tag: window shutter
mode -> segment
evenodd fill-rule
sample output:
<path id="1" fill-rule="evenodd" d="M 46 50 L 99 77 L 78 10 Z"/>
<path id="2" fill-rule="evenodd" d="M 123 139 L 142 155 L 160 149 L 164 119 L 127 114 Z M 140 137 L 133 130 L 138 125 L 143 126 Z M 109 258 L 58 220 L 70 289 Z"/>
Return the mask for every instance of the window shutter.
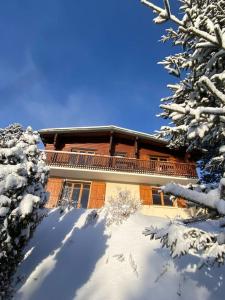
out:
<path id="1" fill-rule="evenodd" d="M 152 205 L 152 194 L 151 187 L 149 186 L 144 185 L 140 185 L 140 198 L 142 202 L 143 205 Z"/>
<path id="2" fill-rule="evenodd" d="M 56 207 L 58 203 L 59 198 L 61 193 L 63 183 L 63 179 L 57 178 L 49 178 L 47 184 L 46 190 L 49 194 L 49 198 L 47 203 L 46 206 L 46 207 L 51 208 Z"/>
<path id="3" fill-rule="evenodd" d="M 106 185 L 104 182 L 92 182 L 91 187 L 91 191 L 88 206 L 88 208 L 100 208 L 104 206 L 105 199 L 105 195 Z"/>

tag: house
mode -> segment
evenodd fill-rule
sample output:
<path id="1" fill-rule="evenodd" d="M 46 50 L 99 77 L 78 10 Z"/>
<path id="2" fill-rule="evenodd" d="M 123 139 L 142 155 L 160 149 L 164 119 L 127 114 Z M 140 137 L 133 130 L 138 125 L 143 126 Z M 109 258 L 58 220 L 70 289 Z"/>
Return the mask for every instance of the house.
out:
<path id="1" fill-rule="evenodd" d="M 176 215 L 178 209 L 185 206 L 185 202 L 181 200 L 171 202 L 168 195 L 164 195 L 160 190 L 160 186 L 170 182 L 174 182 L 184 184 L 195 183 L 197 179 L 195 159 L 186 154 L 185 149 L 172 150 L 167 147 L 167 141 L 158 138 L 152 135 L 145 133 L 114 126 L 94 126 L 92 127 L 58 128 L 39 130 L 41 138 L 44 144 L 47 163 L 50 167 L 50 174 L 47 185 L 47 190 L 49 193 L 48 207 L 56 207 L 62 200 L 67 199 L 74 206 L 78 208 L 101 208 L 107 200 L 121 190 L 127 190 L 136 197 L 142 200 L 144 213 L 171 215 L 171 212 Z"/>

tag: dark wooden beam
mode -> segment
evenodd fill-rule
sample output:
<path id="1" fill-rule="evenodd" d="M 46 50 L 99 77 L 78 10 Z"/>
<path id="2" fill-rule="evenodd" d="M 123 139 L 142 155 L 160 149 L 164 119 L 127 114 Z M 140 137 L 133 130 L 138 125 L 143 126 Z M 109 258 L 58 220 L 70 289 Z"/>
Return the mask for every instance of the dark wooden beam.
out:
<path id="1" fill-rule="evenodd" d="M 134 148 L 135 159 L 136 158 L 140 157 L 139 156 L 138 141 L 139 137 L 138 139 L 138 135 L 135 139 Z"/>
<path id="2" fill-rule="evenodd" d="M 112 156 L 113 152 L 113 131 L 111 131 L 110 134 L 109 151 L 109 155 Z"/>
<path id="3" fill-rule="evenodd" d="M 57 144 L 58 136 L 57 132 L 54 136 L 54 141 L 53 142 L 55 150 L 57 149 Z"/>

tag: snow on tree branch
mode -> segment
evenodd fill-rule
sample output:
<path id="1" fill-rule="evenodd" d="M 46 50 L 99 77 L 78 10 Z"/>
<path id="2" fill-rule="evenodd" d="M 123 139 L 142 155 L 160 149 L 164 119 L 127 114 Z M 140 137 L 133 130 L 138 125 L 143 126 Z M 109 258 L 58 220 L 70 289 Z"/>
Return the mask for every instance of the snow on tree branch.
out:
<path id="1" fill-rule="evenodd" d="M 147 0 L 140 1 L 159 15 L 153 20 L 158 24 L 171 20 L 176 25 L 172 28 L 168 28 L 162 38 L 163 44 L 170 40 L 173 45 L 179 47 L 179 53 L 168 56 L 161 62 L 167 72 L 177 78 L 177 82 L 167 85 L 170 90 L 171 94 L 160 101 L 164 101 L 160 106 L 163 111 L 159 116 L 170 121 L 169 126 L 163 126 L 158 133 L 161 137 L 166 137 L 169 141 L 169 147 L 179 149 L 181 147 L 191 154 L 197 154 L 200 158 L 198 165 L 201 173 L 200 183 L 196 186 L 195 190 L 186 188 L 176 184 L 171 183 L 164 188 L 164 192 L 174 196 L 184 198 L 199 206 L 205 207 L 210 212 L 202 217 L 199 221 L 207 223 L 207 219 L 218 220 L 213 229 L 208 232 L 199 228 L 190 228 L 187 221 L 186 227 L 182 222 L 173 223 L 162 229 L 152 228 L 146 230 L 145 234 L 153 238 L 160 239 L 163 245 L 169 248 L 173 257 L 194 252 L 201 256 L 204 261 L 223 263 L 225 258 L 225 233 L 218 222 L 225 216 L 225 58 L 225 1 L 215 0 L 180 0 L 181 19 L 177 18 L 171 11 L 168 1 L 164 1 L 164 9 Z"/>
<path id="2" fill-rule="evenodd" d="M 171 255 L 173 258 L 188 254 L 201 256 L 201 259 L 198 265 L 199 269 L 204 265 L 212 265 L 216 262 L 219 264 L 223 264 L 225 259 L 225 235 L 220 233 L 216 234 L 216 235 L 206 231 L 196 228 L 185 226 L 175 220 L 174 222 L 168 224 L 165 228 L 159 229 L 153 226 L 149 227 L 144 230 L 143 234 L 150 237 L 150 239 L 159 239 L 163 247 L 165 246 L 170 249 Z"/>
<path id="3" fill-rule="evenodd" d="M 219 91 L 215 86 L 210 79 L 205 76 L 202 76 L 199 81 L 199 83 L 204 83 L 212 93 L 214 95 L 219 99 L 220 99 L 223 104 L 225 104 L 225 94 Z"/>
<path id="4" fill-rule="evenodd" d="M 195 119 L 199 119 L 200 115 L 203 114 L 221 115 L 225 115 L 225 108 L 206 107 L 199 107 L 196 109 L 192 109 L 189 107 L 184 108 L 178 105 L 174 104 L 168 105 L 163 105 L 163 104 L 159 107 L 170 111 L 181 113 L 179 114 L 189 114 L 195 117 L 197 118 Z"/>
<path id="5" fill-rule="evenodd" d="M 45 164 L 45 158 L 37 146 L 39 139 L 39 134 L 28 127 L 25 131 L 19 124 L 14 124 L 4 129 L 0 129 L 0 299 L 7 299 L 9 291 L 9 286 L 11 277 L 22 257 L 22 251 L 23 247 L 41 218 L 40 209 L 45 204 L 46 198 L 46 194 L 44 188 L 47 180 L 48 170 Z"/>
<path id="6" fill-rule="evenodd" d="M 153 9 L 153 11 L 158 13 L 162 21 L 166 21 L 166 20 L 170 19 L 176 23 L 182 26 L 184 25 L 182 21 L 177 18 L 176 16 L 172 15 L 169 9 L 169 1 L 166 1 L 166 5 L 167 9 L 163 9 L 149 1 L 145 0 L 141 0 L 141 3 L 145 4 L 148 7 L 152 9 Z M 161 20 L 159 19 L 155 19 L 156 21 L 156 23 L 158 23 L 157 21 Z"/>
<path id="7" fill-rule="evenodd" d="M 165 9 L 163 9 L 149 1 L 145 0 L 141 0 L 141 4 L 142 3 L 153 10 L 154 12 L 158 13 L 159 16 L 156 18 L 154 20 L 156 24 L 160 24 L 168 20 L 170 20 L 174 22 L 180 26 L 179 30 L 185 33 L 190 32 L 194 33 L 194 34 L 200 38 L 202 38 L 207 41 L 215 45 L 224 49 L 225 49 L 225 41 L 224 43 L 225 38 L 222 34 L 222 33 L 218 24 L 214 27 L 215 37 L 210 34 L 193 26 L 191 26 L 187 27 L 185 23 L 181 20 L 179 20 L 176 16 L 172 15 L 169 9 L 169 0 L 165 1 Z M 188 15 L 190 18 L 190 13 L 188 10 Z"/>
<path id="8" fill-rule="evenodd" d="M 177 197 L 180 197 L 190 201 L 199 205 L 203 205 L 203 206 L 208 208 L 217 210 L 218 214 L 225 215 L 225 202 L 222 198 L 221 200 L 220 197 L 219 190 L 218 189 L 210 191 L 209 193 L 204 193 L 192 190 L 190 190 L 179 185 L 177 184 L 171 183 L 167 185 L 163 189 L 166 194 L 171 194 Z"/>

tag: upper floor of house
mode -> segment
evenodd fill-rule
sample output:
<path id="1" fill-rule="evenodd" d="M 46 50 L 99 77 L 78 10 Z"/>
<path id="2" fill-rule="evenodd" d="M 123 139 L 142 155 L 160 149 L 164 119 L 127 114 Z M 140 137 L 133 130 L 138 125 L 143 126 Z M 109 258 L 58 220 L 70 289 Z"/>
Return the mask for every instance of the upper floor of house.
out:
<path id="1" fill-rule="evenodd" d="M 185 149 L 169 149 L 166 141 L 149 134 L 114 126 L 95 126 L 91 127 L 60 128 L 44 129 L 39 131 L 44 144 L 47 157 L 47 163 L 52 166 L 76 168 L 81 168 L 103 170 L 144 174 L 158 174 L 191 178 L 197 178 L 195 162 L 195 158 L 186 153 Z"/>

